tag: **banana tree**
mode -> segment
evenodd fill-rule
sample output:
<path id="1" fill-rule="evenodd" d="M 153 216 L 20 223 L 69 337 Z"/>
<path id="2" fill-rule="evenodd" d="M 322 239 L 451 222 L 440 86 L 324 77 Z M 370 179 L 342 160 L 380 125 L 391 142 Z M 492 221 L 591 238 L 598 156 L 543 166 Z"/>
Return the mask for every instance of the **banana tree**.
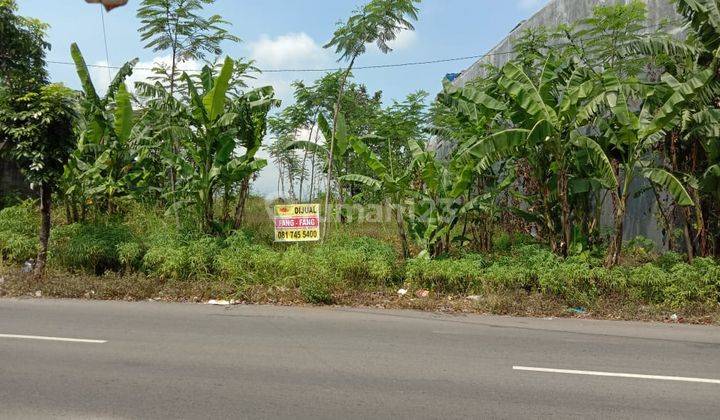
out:
<path id="1" fill-rule="evenodd" d="M 177 202 L 177 206 L 193 204 L 206 230 L 217 229 L 214 214 L 214 198 L 218 187 L 242 183 L 234 226 L 238 226 L 242 221 L 242 211 L 250 177 L 266 165 L 266 161 L 255 158 L 265 131 L 265 120 L 270 108 L 279 104 L 271 87 L 264 87 L 251 91 L 232 99 L 229 93 L 235 62 L 228 57 L 216 77 L 209 66 L 203 70 L 199 89 L 194 80 L 186 73 L 182 75 L 188 103 L 183 103 L 183 116 L 174 121 L 182 121 L 182 126 L 171 124 L 163 129 L 179 138 L 183 155 L 177 158 L 182 192 L 186 198 Z M 245 149 L 245 155 L 238 156 L 237 151 L 240 147 Z"/>
<path id="2" fill-rule="evenodd" d="M 572 166 L 574 155 L 579 147 L 587 150 L 595 162 L 601 163 L 599 178 L 605 187 L 613 187 L 613 179 L 608 176 L 608 165 L 597 156 L 601 149 L 591 140 L 580 143 L 571 141 L 571 134 L 579 128 L 578 118 L 584 107 L 598 92 L 595 84 L 590 76 L 591 71 L 574 61 L 550 54 L 539 71 L 539 76 L 534 79 L 527 74 L 520 63 L 510 62 L 502 69 L 502 73 L 497 82 L 499 95 L 508 99 L 509 109 L 503 113 L 510 123 L 510 128 L 495 131 L 488 135 L 474 139 L 465 148 L 465 152 L 474 156 L 487 166 L 511 157 L 521 157 L 530 161 L 534 177 L 541 189 L 540 193 L 545 227 L 551 236 L 551 246 L 558 252 L 566 256 L 572 238 L 572 210 L 570 200 L 570 186 L 573 175 Z M 459 102 L 459 110 L 464 113 L 473 112 L 479 106 L 485 109 L 499 100 L 483 95 L 458 92 L 453 94 Z M 560 208 L 560 234 L 556 234 L 555 207 L 558 201 Z M 476 105 L 468 109 L 468 103 Z"/>
<path id="3" fill-rule="evenodd" d="M 66 167 L 64 178 L 64 183 L 67 187 L 65 192 L 66 196 L 75 196 L 98 203 L 103 202 L 108 212 L 113 213 L 116 206 L 115 199 L 127 196 L 133 190 L 132 173 L 135 162 L 132 149 L 129 144 L 135 124 L 135 119 L 130 96 L 124 80 L 132 74 L 137 58 L 123 65 L 109 86 L 106 95 L 101 99 L 91 80 L 87 65 L 76 43 L 71 45 L 71 52 L 83 90 L 81 130 L 77 150 Z"/>
<path id="4" fill-rule="evenodd" d="M 411 231 L 416 240 L 422 244 L 425 254 L 431 257 L 437 257 L 450 251 L 451 245 L 457 237 L 464 241 L 464 232 L 459 232 L 455 229 L 465 216 L 473 212 L 493 213 L 496 209 L 496 203 L 499 196 L 514 180 L 514 173 L 500 168 L 493 176 L 503 180 L 480 191 L 475 191 L 473 187 L 479 177 L 493 168 L 486 168 L 483 161 L 475 159 L 459 150 L 446 159 L 438 159 L 436 152 L 427 149 L 422 142 L 411 141 L 408 145 L 413 157 L 413 171 L 419 175 L 420 188 L 414 191 L 412 196 L 414 213 L 411 222 Z"/>
<path id="5" fill-rule="evenodd" d="M 632 111 L 631 98 L 639 93 L 633 87 L 624 82 L 615 74 L 608 72 L 603 75 L 603 88 L 602 101 L 598 102 L 596 110 L 606 109 L 610 111 L 610 118 L 596 117 L 595 123 L 603 138 L 608 161 L 612 160 L 612 176 L 617 180 L 616 187 L 611 190 L 614 207 L 614 233 L 607 252 L 606 265 L 611 266 L 618 264 L 622 247 L 624 221 L 632 182 L 638 176 L 646 178 L 649 182 L 663 187 L 674 199 L 678 206 L 693 206 L 694 202 L 684 185 L 677 176 L 658 166 L 652 157 L 652 151 L 656 144 L 664 138 L 666 130 L 673 128 L 678 122 L 677 116 L 682 112 L 683 107 L 710 78 L 713 73 L 709 70 L 704 70 L 692 75 L 682 83 L 667 74 L 662 77 L 664 84 L 673 87 L 667 96 L 662 94 L 667 91 L 659 87 L 642 93 L 643 99 L 642 106 L 637 113 Z M 590 138 L 577 135 L 576 142 L 587 142 Z"/>
<path id="6" fill-rule="evenodd" d="M 410 254 L 404 210 L 405 201 L 410 195 L 414 167 L 409 167 L 400 173 L 396 173 L 394 167 L 388 168 L 382 161 L 368 146 L 361 138 L 351 138 L 350 143 L 358 159 L 363 162 L 374 173 L 374 177 L 358 174 L 348 174 L 340 177 L 340 181 L 354 182 L 365 186 L 389 199 L 388 203 L 395 219 L 404 258 L 409 258 Z"/>
<path id="7" fill-rule="evenodd" d="M 263 159 L 257 159 L 256 155 L 267 132 L 268 122 L 268 115 L 271 109 L 281 106 L 280 100 L 274 97 L 274 89 L 270 86 L 265 86 L 243 93 L 232 101 L 230 108 L 236 115 L 234 125 L 237 129 L 236 138 L 236 154 L 238 147 L 244 149 L 244 154 L 240 156 L 235 156 L 225 167 L 224 181 L 227 188 L 234 183 L 240 183 L 233 225 L 236 230 L 243 225 L 245 204 L 249 193 L 249 188 L 251 177 L 267 165 L 267 161 Z"/>

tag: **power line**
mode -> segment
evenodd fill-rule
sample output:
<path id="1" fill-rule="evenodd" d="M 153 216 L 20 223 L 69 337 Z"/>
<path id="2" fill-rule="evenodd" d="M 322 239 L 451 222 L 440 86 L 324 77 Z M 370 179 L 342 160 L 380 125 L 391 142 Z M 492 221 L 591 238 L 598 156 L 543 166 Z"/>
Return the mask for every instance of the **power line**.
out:
<path id="1" fill-rule="evenodd" d="M 108 66 L 108 76 L 111 77 L 110 70 L 110 64 L 108 42 L 105 20 L 105 14 L 104 10 L 103 5 L 99 5 L 100 7 L 102 25 L 104 42 L 105 52 L 106 58 L 106 62 Z"/>
<path id="2" fill-rule="evenodd" d="M 498 56 L 515 54 L 515 51 L 500 51 L 496 52 L 489 52 L 484 54 L 456 57 L 441 59 L 409 62 L 360 66 L 355 66 L 352 70 L 364 70 L 394 68 L 408 67 L 462 61 L 473 59 L 481 59 Z M 295 68 L 273 69 L 257 69 L 262 73 L 298 73 L 320 72 L 324 73 L 338 71 L 343 69 L 339 67 L 335 68 L 330 67 L 326 68 Z M 685 21 L 681 20 L 671 21 L 639 28 L 639 30 L 643 30 L 657 28 L 667 25 L 672 25 Z M 87 64 L 88 67 L 96 68 L 119 69 L 122 67 L 109 65 L 109 60 L 107 65 L 91 64 Z M 68 65 L 75 66 L 73 62 L 57 60 L 46 60 L 49 64 Z M 148 67 L 134 67 L 133 70 L 148 71 L 154 71 L 156 68 Z M 202 71 L 197 69 L 177 69 L 181 72 L 196 73 Z M 572 45 L 572 43 L 557 43 L 549 46 L 552 47 L 558 47 Z M 603 38 L 601 37 L 595 38 L 585 39 L 582 41 L 590 41 Z M 106 45 L 106 54 L 107 52 L 107 43 Z"/>
<path id="3" fill-rule="evenodd" d="M 442 59 L 422 61 L 376 65 L 358 66 L 354 67 L 354 70 L 375 69 L 403 67 L 461 61 L 472 59 L 478 59 L 487 56 L 486 53 L 481 55 L 475 55 Z M 275 69 L 260 69 L 259 71 L 263 73 L 306 72 L 329 72 L 343 70 L 341 67 L 333 68 L 297 68 Z M 93 64 L 87 64 L 88 67 L 99 68 L 119 69 L 122 67 L 116 66 Z M 47 60 L 48 63 L 62 65 L 75 65 L 71 62 L 55 60 Z M 145 67 L 134 67 L 133 70 L 152 71 L 155 68 Z M 178 69 L 178 71 L 185 72 L 200 72 L 200 70 L 194 69 Z"/>

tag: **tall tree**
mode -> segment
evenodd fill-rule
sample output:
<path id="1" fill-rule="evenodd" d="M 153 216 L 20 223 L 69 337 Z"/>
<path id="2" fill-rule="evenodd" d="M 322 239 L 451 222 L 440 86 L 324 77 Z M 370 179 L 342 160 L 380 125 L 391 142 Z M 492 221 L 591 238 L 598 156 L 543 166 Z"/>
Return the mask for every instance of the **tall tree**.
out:
<path id="1" fill-rule="evenodd" d="M 48 74 L 45 65 L 45 52 L 50 46 L 45 40 L 46 25 L 37 20 L 16 15 L 17 7 L 14 0 L 0 0 L 0 152 L 7 144 L 11 156 L 19 163 L 27 179 L 40 189 L 41 227 L 39 234 L 40 244 L 36 265 L 36 275 L 42 275 L 46 263 L 51 223 L 51 204 L 53 190 L 74 147 L 73 121 L 75 114 L 74 92 L 60 85 L 47 85 Z"/>
<path id="2" fill-rule="evenodd" d="M 171 58 L 171 64 L 169 69 L 158 69 L 167 78 L 170 94 L 174 93 L 177 81 L 181 73 L 178 69 L 178 65 L 189 60 L 205 60 L 208 54 L 218 56 L 222 53 L 221 44 L 224 41 L 240 42 L 239 38 L 229 33 L 226 27 L 230 24 L 217 14 L 207 17 L 201 16 L 204 6 L 213 4 L 216 0 L 144 0 L 136 13 L 142 24 L 140 31 L 142 41 L 146 43 L 145 48 L 151 49 L 155 52 L 164 53 L 170 52 Z"/>
<path id="3" fill-rule="evenodd" d="M 36 275 L 43 275 L 46 263 L 51 225 L 51 211 L 52 195 L 75 145 L 75 137 L 73 131 L 73 121 L 75 117 L 76 95 L 72 90 L 57 84 L 49 84 L 18 98 L 14 98 L 4 93 L 0 93 L 0 123 L 4 128 L 3 130 L 13 143 L 11 155 L 21 166 L 24 175 L 33 185 L 39 187 L 40 193 L 41 227 L 39 235 L 40 245 L 35 268 Z"/>
<path id="4" fill-rule="evenodd" d="M 20 94 L 46 83 L 48 75 L 45 66 L 45 55 L 50 46 L 44 39 L 47 25 L 38 20 L 17 15 L 17 6 L 15 0 L 0 0 L 0 85 L 14 93 Z"/>
<path id="5" fill-rule="evenodd" d="M 217 15 L 206 17 L 202 15 L 203 7 L 214 4 L 215 0 L 144 0 L 136 13 L 142 24 L 140 31 L 142 41 L 146 42 L 145 47 L 161 53 L 170 53 L 171 59 L 170 68 L 158 66 L 155 70 L 167 84 L 170 99 L 174 96 L 181 72 L 177 65 L 190 60 L 205 60 L 208 55 L 218 56 L 222 53 L 221 44 L 224 41 L 240 42 L 239 38 L 229 33 L 226 27 L 230 24 Z M 177 180 L 176 165 L 172 165 L 168 170 L 173 203 L 176 204 L 176 186 Z M 169 139 L 169 155 L 177 158 L 180 152 L 177 140 Z"/>
<path id="6" fill-rule="evenodd" d="M 339 26 L 330 42 L 324 48 L 335 48 L 336 53 L 340 55 L 340 60 L 348 61 L 348 65 L 342 76 L 333 113 L 333 126 L 330 141 L 327 177 L 327 184 L 324 210 L 325 214 L 324 229 L 326 233 L 328 219 L 333 157 L 337 122 L 340 111 L 340 104 L 347 79 L 357 58 L 366 52 L 367 45 L 375 43 L 380 51 L 387 54 L 392 51 L 390 44 L 396 38 L 398 33 L 407 30 L 415 30 L 412 21 L 417 21 L 418 15 L 417 5 L 421 0 L 371 0 L 368 4 L 358 10 L 343 24 Z"/>

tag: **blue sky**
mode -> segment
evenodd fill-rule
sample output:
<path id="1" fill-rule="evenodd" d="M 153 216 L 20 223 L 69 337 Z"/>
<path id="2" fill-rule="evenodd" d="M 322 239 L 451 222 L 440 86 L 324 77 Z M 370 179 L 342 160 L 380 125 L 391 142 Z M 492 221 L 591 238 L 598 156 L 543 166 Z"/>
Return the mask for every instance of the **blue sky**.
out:
<path id="1" fill-rule="evenodd" d="M 235 57 L 247 57 L 255 59 L 259 68 L 320 68 L 336 66 L 336 56 L 321 47 L 330 39 L 338 21 L 343 20 L 364 1 L 358 0 L 218 0 L 209 12 L 219 14 L 232 23 L 231 32 L 243 39 L 242 43 L 224 45 L 225 53 Z M 482 54 L 491 48 L 521 21 L 538 10 L 548 0 L 423 0 L 415 33 L 401 34 L 392 53 L 385 55 L 374 49 L 357 61 L 359 66 L 429 60 Z M 101 18 L 99 6 L 86 4 L 84 0 L 17 0 L 21 14 L 38 18 L 50 24 L 49 39 L 52 47 L 48 60 L 70 62 L 69 47 L 72 41 L 78 43 L 89 64 L 106 64 Z M 401 68 L 359 70 L 355 72 L 356 80 L 365 83 L 371 91 L 382 90 L 385 103 L 402 98 L 412 92 L 422 89 L 434 94 L 440 89 L 442 77 L 447 73 L 458 72 L 472 64 L 472 60 Z M 152 62 L 167 59 L 162 55 L 144 49 L 137 30 L 140 25 L 134 14 L 140 0 L 130 0 L 128 5 L 105 15 L 111 65 L 119 65 L 137 56 L 141 61 L 140 67 L 150 67 Z M 290 82 L 299 79 L 310 81 L 321 75 L 310 73 L 274 73 L 262 75 L 256 83 L 274 85 L 278 94 L 287 104 L 291 99 Z M 51 78 L 75 88 L 80 86 L 72 66 L 50 63 Z M 273 168 L 267 168 L 256 188 L 261 193 L 270 194 L 274 185 L 272 177 Z M 100 91 L 111 76 L 105 69 L 94 69 L 92 73 Z M 148 75 L 146 71 L 137 71 L 132 79 L 139 80 Z M 197 68 L 200 63 L 184 63 L 185 68 Z"/>

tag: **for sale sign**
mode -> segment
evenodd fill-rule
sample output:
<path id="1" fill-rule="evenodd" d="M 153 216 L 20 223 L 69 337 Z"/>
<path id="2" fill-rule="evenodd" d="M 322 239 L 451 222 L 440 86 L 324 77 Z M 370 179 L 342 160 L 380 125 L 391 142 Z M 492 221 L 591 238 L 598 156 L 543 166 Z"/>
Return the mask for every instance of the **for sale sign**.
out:
<path id="1" fill-rule="evenodd" d="M 316 241 L 320 239 L 320 217 L 318 204 L 294 204 L 292 205 L 276 205 L 274 218 L 275 230 L 275 242 L 299 242 Z"/>

